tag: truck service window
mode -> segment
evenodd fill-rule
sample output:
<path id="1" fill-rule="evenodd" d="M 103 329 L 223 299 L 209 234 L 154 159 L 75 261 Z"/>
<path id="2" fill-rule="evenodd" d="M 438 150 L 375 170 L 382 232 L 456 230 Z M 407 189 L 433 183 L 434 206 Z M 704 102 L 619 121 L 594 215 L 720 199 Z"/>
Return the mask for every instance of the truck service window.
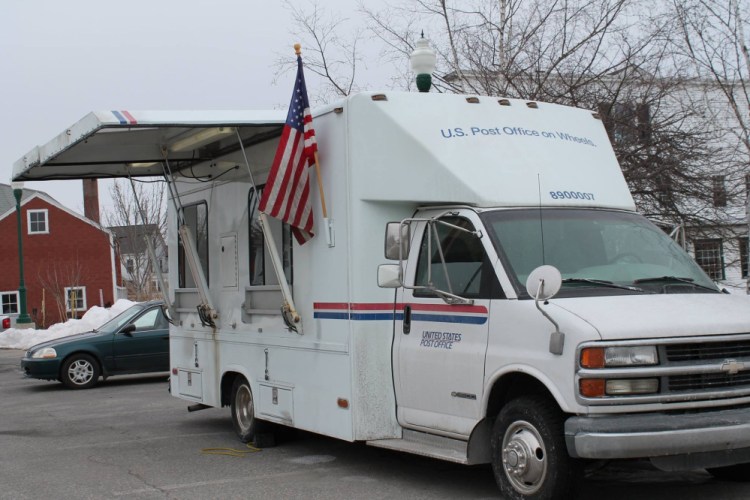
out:
<path id="1" fill-rule="evenodd" d="M 249 253 L 249 281 L 251 286 L 277 284 L 276 278 L 271 268 L 266 274 L 266 257 L 267 249 L 260 223 L 258 219 L 259 214 L 258 207 L 263 190 L 263 185 L 259 189 L 251 188 L 248 193 Z M 291 227 L 274 218 L 268 218 L 273 231 L 281 230 L 282 260 L 285 275 L 289 283 L 293 283 L 292 260 L 292 248 Z"/>
<path id="2" fill-rule="evenodd" d="M 207 207 L 206 201 L 194 204 L 183 207 L 183 216 L 186 224 L 191 230 L 195 240 L 198 256 L 207 282 L 209 282 L 208 249 L 208 230 Z M 196 285 L 186 263 L 182 241 L 178 238 L 178 254 L 179 288 L 194 288 Z"/>
<path id="3" fill-rule="evenodd" d="M 537 266 L 548 264 L 559 268 L 563 278 L 562 296 L 623 293 L 699 293 L 718 292 L 717 287 L 684 250 L 661 230 L 644 217 L 633 213 L 604 210 L 570 209 L 491 210 L 482 214 L 493 242 L 504 257 L 505 266 L 519 290 L 523 290 L 528 276 Z"/>

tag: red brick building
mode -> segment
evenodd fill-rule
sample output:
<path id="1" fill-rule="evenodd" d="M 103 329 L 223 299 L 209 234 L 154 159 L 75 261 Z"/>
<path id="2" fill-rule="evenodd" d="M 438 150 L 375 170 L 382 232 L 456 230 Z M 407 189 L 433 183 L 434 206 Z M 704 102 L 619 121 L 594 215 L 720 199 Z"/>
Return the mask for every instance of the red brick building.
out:
<path id="1" fill-rule="evenodd" d="M 112 304 L 116 299 L 119 268 L 114 251 L 112 234 L 97 223 L 68 209 L 46 194 L 37 190 L 24 189 L 21 201 L 21 219 L 24 259 L 24 274 L 27 291 L 27 311 L 37 326 L 47 326 L 75 316 L 79 317 L 91 306 Z M 0 314 L 17 314 L 19 309 L 18 287 L 19 283 L 19 270 L 15 198 L 10 185 L 0 183 Z M 98 205 L 95 213 L 98 218 Z"/>

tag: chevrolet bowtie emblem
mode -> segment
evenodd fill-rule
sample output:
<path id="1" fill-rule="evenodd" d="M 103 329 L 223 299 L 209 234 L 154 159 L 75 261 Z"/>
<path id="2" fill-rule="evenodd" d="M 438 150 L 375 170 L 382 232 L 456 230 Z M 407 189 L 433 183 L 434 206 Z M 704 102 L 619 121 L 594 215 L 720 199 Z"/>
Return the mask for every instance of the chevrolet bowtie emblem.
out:
<path id="1" fill-rule="evenodd" d="M 731 375 L 737 374 L 737 373 L 745 368 L 744 363 L 731 359 L 724 361 L 721 365 L 720 369 L 725 372 Z"/>

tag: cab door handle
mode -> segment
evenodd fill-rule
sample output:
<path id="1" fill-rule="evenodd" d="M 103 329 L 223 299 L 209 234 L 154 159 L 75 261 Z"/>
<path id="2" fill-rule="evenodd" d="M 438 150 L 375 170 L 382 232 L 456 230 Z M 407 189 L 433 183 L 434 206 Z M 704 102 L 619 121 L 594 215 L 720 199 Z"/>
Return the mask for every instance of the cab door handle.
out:
<path id="1" fill-rule="evenodd" d="M 403 323 L 402 321 L 403 329 L 403 334 L 409 334 L 411 329 L 411 305 L 405 305 L 403 312 Z"/>

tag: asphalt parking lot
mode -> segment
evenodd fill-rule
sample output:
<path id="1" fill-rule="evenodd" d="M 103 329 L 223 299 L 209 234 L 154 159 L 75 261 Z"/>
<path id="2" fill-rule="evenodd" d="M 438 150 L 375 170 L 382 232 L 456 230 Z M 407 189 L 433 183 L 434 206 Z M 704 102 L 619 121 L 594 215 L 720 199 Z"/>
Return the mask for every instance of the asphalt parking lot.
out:
<path id="1" fill-rule="evenodd" d="M 239 498 L 252 499 L 344 499 L 363 498 L 386 499 L 473 499 L 500 498 L 488 466 L 467 467 L 294 431 L 281 432 L 277 446 L 252 453 L 234 438 L 228 409 L 211 409 L 188 414 L 186 403 L 167 394 L 166 374 L 112 378 L 91 390 L 73 391 L 65 389 L 62 384 L 22 378 L 19 362 L 22 351 L 0 350 L 0 499 L 76 498 L 179 499 Z M 657 471 L 644 462 L 607 464 L 588 473 L 582 485 L 581 499 L 750 499 L 750 484 L 719 483 L 703 471 L 668 473 Z"/>

